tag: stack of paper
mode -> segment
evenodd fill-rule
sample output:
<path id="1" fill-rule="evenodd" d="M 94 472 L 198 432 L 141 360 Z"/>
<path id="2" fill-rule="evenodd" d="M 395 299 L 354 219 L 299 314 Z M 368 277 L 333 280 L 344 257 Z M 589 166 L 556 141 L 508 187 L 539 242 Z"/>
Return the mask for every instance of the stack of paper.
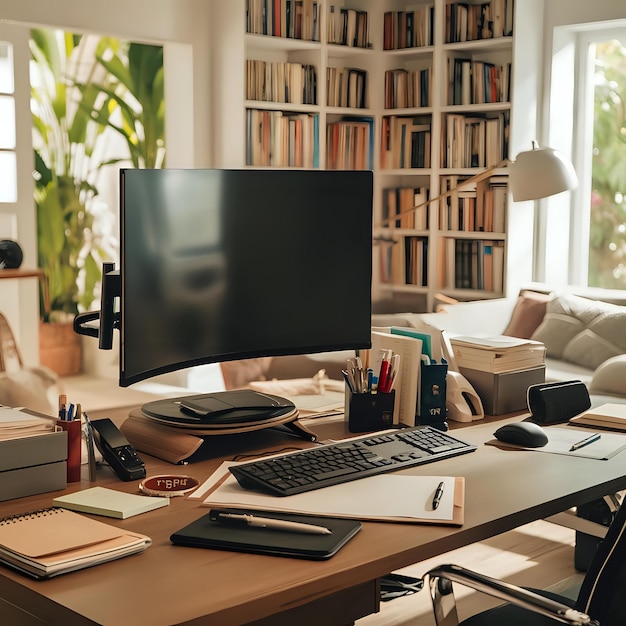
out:
<path id="1" fill-rule="evenodd" d="M 46 433 L 54 432 L 56 430 L 54 418 L 31 412 L 25 409 L 16 409 L 2 406 L 0 409 L 0 440 L 6 440 Z"/>
<path id="2" fill-rule="evenodd" d="M 537 341 L 504 336 L 499 336 L 486 338 L 458 336 L 451 339 L 451 343 L 458 367 L 493 373 L 500 373 L 528 369 L 545 365 L 545 347 L 543 343 Z"/>

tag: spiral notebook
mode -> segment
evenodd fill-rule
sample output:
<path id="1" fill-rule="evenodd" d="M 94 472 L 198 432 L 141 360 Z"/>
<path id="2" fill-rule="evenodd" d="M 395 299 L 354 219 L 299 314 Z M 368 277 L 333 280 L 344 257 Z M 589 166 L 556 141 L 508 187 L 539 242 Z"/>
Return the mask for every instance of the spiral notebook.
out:
<path id="1" fill-rule="evenodd" d="M 46 578 L 89 567 L 143 551 L 152 544 L 149 537 L 110 525 L 62 508 L 49 508 L 11 516 L 0 519 L 0 562 L 18 571 L 37 579 Z"/>

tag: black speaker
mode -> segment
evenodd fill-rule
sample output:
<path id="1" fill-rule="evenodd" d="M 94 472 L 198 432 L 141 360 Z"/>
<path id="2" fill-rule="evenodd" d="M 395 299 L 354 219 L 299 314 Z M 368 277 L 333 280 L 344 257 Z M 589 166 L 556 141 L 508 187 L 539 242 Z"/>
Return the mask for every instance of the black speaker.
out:
<path id="1" fill-rule="evenodd" d="M 23 259 L 22 249 L 16 241 L 5 239 L 0 241 L 0 268 L 13 269 L 19 268 Z"/>

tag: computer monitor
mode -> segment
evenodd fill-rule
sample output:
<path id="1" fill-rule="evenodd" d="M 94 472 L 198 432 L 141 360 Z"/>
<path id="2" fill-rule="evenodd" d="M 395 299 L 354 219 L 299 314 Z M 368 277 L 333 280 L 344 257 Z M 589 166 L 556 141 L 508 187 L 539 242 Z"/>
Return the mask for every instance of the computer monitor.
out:
<path id="1" fill-rule="evenodd" d="M 167 169 L 123 169 L 120 181 L 121 211 L 120 302 L 120 385 L 124 387 L 156 375 L 202 364 L 266 356 L 303 354 L 370 347 L 371 335 L 372 209 L 373 179 L 370 171 Z M 110 324 L 111 310 L 101 318 L 100 336 L 111 336 L 102 324 Z"/>

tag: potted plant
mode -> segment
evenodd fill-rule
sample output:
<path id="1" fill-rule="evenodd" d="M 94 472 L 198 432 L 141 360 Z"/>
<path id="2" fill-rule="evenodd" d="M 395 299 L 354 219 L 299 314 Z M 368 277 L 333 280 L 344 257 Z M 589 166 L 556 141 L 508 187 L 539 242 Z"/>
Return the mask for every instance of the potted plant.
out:
<path id="1" fill-rule="evenodd" d="M 93 308 L 101 275 L 102 262 L 114 258 L 116 241 L 111 233 L 96 225 L 98 212 L 103 210 L 98 189 L 103 169 L 123 160 L 130 161 L 137 167 L 156 167 L 163 159 L 163 109 L 162 48 L 130 44 L 126 49 L 116 39 L 83 36 L 47 30 L 32 30 L 31 49 L 34 62 L 32 105 L 35 160 L 35 200 L 37 212 L 38 261 L 46 276 L 50 299 L 50 309 L 41 308 L 41 347 L 40 360 L 61 375 L 76 374 L 80 369 L 80 339 L 73 333 L 72 324 L 75 314 Z M 111 134 L 123 135 L 130 153 L 111 158 L 109 146 Z M 71 344 L 53 347 L 50 335 L 55 342 L 60 339 Z"/>

